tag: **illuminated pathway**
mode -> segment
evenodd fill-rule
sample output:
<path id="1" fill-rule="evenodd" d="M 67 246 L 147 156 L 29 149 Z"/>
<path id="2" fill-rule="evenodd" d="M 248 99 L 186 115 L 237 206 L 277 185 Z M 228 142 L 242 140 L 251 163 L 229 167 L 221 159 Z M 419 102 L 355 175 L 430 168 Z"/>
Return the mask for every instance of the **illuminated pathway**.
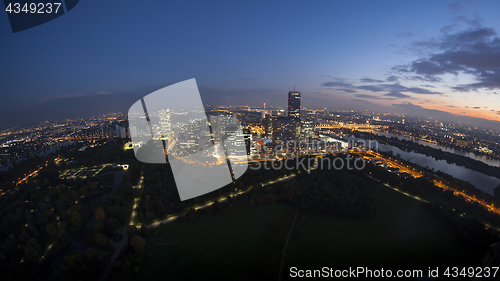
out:
<path id="1" fill-rule="evenodd" d="M 98 280 L 101 281 L 107 280 L 110 272 L 115 262 L 120 256 L 123 250 L 127 247 L 128 243 L 128 236 L 127 227 L 126 225 L 115 232 L 122 236 L 121 240 L 113 245 L 114 249 L 113 253 L 106 267 Z M 136 212 L 135 210 L 137 205 L 137 198 L 135 198 L 130 219 L 129 225 L 133 225 L 134 220 Z M 137 185 L 133 186 L 133 188 L 142 188 L 143 180 L 143 175 L 141 171 L 141 176 Z"/>
<path id="2" fill-rule="evenodd" d="M 183 214 L 175 215 L 169 215 L 166 219 L 155 222 L 149 225 L 145 225 L 145 227 L 149 229 L 158 227 L 162 224 L 168 223 L 184 215 L 186 213 L 181 213 Z M 279 182 L 288 180 L 296 176 L 295 174 L 292 174 L 287 176 L 258 185 L 257 186 L 261 187 L 273 184 Z M 226 200 L 228 196 L 237 196 L 248 192 L 255 186 L 252 186 L 247 189 L 248 190 L 236 192 L 229 194 L 225 197 L 221 197 L 218 201 L 218 202 L 222 202 Z M 206 202 L 208 203 L 196 207 L 193 209 L 197 210 L 205 208 L 210 206 L 215 202 L 211 201 Z M 136 227 L 141 226 L 140 224 L 135 224 Z"/>
<path id="3" fill-rule="evenodd" d="M 132 213 L 131 213 L 129 225 L 134 225 L 134 220 L 137 212 L 136 210 L 138 202 L 139 197 L 135 197 L 137 198 L 134 198 L 134 203 L 132 209 Z M 140 179 L 137 185 L 133 186 L 134 189 L 141 189 L 142 187 L 144 177 L 142 171 L 141 174 Z"/>
<path id="4" fill-rule="evenodd" d="M 462 191 L 460 191 L 447 185 L 441 180 L 433 180 L 433 183 L 437 186 L 445 190 L 451 190 L 455 196 L 460 196 L 464 197 L 466 201 L 470 202 L 474 202 L 479 204 L 481 205 L 489 211 L 498 214 L 500 214 L 500 209 L 496 207 L 492 204 L 488 204 L 488 203 L 475 197 L 474 195 L 472 196 L 467 195 L 467 194 Z"/>
<path id="5" fill-rule="evenodd" d="M 411 175 L 415 178 L 418 178 L 424 176 L 424 173 L 412 167 L 405 165 L 394 160 L 389 159 L 382 155 L 376 152 L 372 151 L 365 151 L 367 152 L 359 153 L 362 157 L 366 159 L 377 160 L 382 160 L 384 163 L 393 168 L 398 168 L 401 172 L 405 172 Z"/>
<path id="6" fill-rule="evenodd" d="M 434 185 L 444 190 L 448 190 L 452 191 L 455 196 L 460 196 L 464 198 L 468 203 L 473 202 L 477 203 L 481 205 L 489 211 L 500 215 L 500 209 L 491 204 L 479 199 L 474 196 L 470 196 L 463 191 L 458 190 L 452 187 L 447 183 L 442 180 L 436 179 L 432 181 Z M 384 161 L 388 166 L 398 168 L 403 171 L 411 175 L 416 178 L 424 176 L 424 173 L 413 168 L 397 162 L 393 160 L 385 158 L 384 156 L 378 153 L 371 151 L 360 154 L 366 158 L 373 159 L 380 159 Z M 411 195 L 401 191 L 393 187 L 391 188 L 400 192 L 408 196 L 421 200 L 420 198 Z"/>
<path id="7" fill-rule="evenodd" d="M 43 167 L 44 166 L 40 167 L 36 170 L 32 172 L 23 178 L 19 180 L 16 184 L 18 185 L 22 183 L 28 179 L 29 178 L 33 176 L 37 175 L 37 174 Z"/>

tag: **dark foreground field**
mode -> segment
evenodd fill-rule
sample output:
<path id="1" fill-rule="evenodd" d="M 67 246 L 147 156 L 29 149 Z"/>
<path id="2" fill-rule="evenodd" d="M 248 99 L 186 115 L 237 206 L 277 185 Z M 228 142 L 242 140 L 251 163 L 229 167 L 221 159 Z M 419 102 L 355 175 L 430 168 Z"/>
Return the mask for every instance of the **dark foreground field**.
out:
<path id="1" fill-rule="evenodd" d="M 435 215 L 419 201 L 385 187 L 376 187 L 376 201 L 377 215 L 368 219 L 354 219 L 325 216 L 300 214 L 295 224 L 286 253 L 283 274 L 284 280 L 288 276 L 289 268 L 293 266 L 304 269 L 321 269 L 324 265 L 337 269 L 344 269 L 350 266 L 367 266 L 375 268 L 412 269 L 425 269 L 429 266 L 475 266 L 487 251 L 488 244 L 478 246 L 464 241 L 448 224 L 444 219 Z M 140 275 L 142 280 L 200 280 L 209 278 L 211 280 L 277 280 L 284 246 L 290 227 L 297 211 L 283 204 L 270 205 L 231 209 L 226 214 L 201 216 L 195 221 L 179 220 L 152 230 L 147 240 L 148 257 L 141 269 Z"/>

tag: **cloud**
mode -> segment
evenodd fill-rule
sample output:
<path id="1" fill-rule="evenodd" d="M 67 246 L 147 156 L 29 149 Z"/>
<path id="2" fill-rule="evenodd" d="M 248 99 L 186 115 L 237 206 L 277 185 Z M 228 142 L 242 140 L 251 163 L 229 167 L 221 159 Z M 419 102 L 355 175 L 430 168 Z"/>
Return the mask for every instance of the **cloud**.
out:
<path id="1" fill-rule="evenodd" d="M 366 82 L 372 82 L 377 84 L 365 85 L 360 85 L 358 86 L 354 85 L 349 81 L 339 78 L 334 78 L 335 81 L 328 81 L 321 84 L 324 87 L 343 87 L 335 90 L 343 91 L 347 93 L 357 93 L 357 90 L 361 90 L 376 93 L 383 93 L 383 96 L 378 95 L 360 94 L 354 95 L 359 98 L 384 99 L 411 98 L 410 93 L 420 95 L 441 95 L 444 93 L 433 91 L 419 87 L 406 87 L 398 82 L 394 83 L 387 83 L 379 84 L 384 81 L 368 78 L 359 79 L 359 81 Z M 392 76 L 387 79 L 392 80 L 398 79 L 396 76 Z M 382 98 L 382 96 L 389 97 L 387 98 Z"/>
<path id="2" fill-rule="evenodd" d="M 480 109 L 480 107 L 471 107 L 474 109 Z"/>
<path id="3" fill-rule="evenodd" d="M 406 89 L 407 92 L 411 92 L 416 94 L 433 95 L 442 95 L 442 93 L 440 92 L 436 92 L 428 90 L 424 88 L 415 87 L 411 87 Z"/>
<path id="4" fill-rule="evenodd" d="M 364 86 L 359 86 L 356 88 L 360 89 L 374 92 L 378 92 L 385 91 L 384 87 L 383 86 L 371 85 L 368 85 Z"/>
<path id="5" fill-rule="evenodd" d="M 391 92 L 384 94 L 384 96 L 388 96 L 398 98 L 410 98 L 411 96 L 404 94 L 400 92 L 394 91 L 395 92 Z"/>
<path id="6" fill-rule="evenodd" d="M 438 62 L 429 60 L 421 60 L 419 61 L 414 61 L 411 65 L 411 71 L 415 72 L 415 73 L 427 76 L 430 76 L 444 74 L 448 72 L 452 72 L 452 73 L 456 74 L 456 70 L 452 69 L 446 69 L 441 65 Z"/>
<path id="7" fill-rule="evenodd" d="M 337 89 L 335 90 L 343 91 L 347 93 L 356 93 L 357 91 L 350 89 Z"/>
<path id="8" fill-rule="evenodd" d="M 396 82 L 400 79 L 398 78 L 400 77 L 393 75 L 388 77 L 387 76 L 386 81 L 391 82 Z"/>
<path id="9" fill-rule="evenodd" d="M 368 78 L 363 78 L 359 80 L 364 83 L 380 83 L 384 82 L 383 80 L 379 80 Z"/>
<path id="10" fill-rule="evenodd" d="M 341 78 L 333 78 L 334 81 L 330 81 L 322 83 L 321 85 L 324 87 L 338 87 L 347 88 L 351 88 L 354 86 L 350 83 L 346 82 L 346 80 Z"/>
<path id="11" fill-rule="evenodd" d="M 400 107 L 416 109 L 425 109 L 422 106 L 414 104 L 410 102 L 402 102 L 404 103 L 396 104 L 392 104 L 392 106 L 396 107 Z"/>
<path id="12" fill-rule="evenodd" d="M 440 92 L 436 92 L 428 90 L 424 88 L 416 87 L 407 87 L 402 85 L 398 83 L 393 83 L 395 84 L 389 84 L 369 85 L 365 85 L 356 87 L 356 88 L 374 92 L 383 92 L 383 91 L 391 93 L 392 92 L 407 92 L 416 94 L 431 95 L 442 95 L 442 93 Z M 409 97 L 411 96 L 406 96 Z"/>
<path id="13" fill-rule="evenodd" d="M 414 42 L 413 47 L 420 49 L 426 49 L 430 51 L 430 55 L 424 56 L 405 65 L 397 65 L 391 69 L 397 73 L 408 75 L 408 80 L 417 80 L 433 82 L 441 82 L 440 76 L 448 74 L 458 75 L 459 74 L 468 74 L 474 76 L 477 82 L 457 85 L 451 88 L 456 91 L 470 91 L 482 88 L 491 90 L 500 88 L 500 39 L 494 29 L 485 27 L 478 25 L 477 21 L 472 21 L 462 17 L 457 19 L 466 22 L 471 26 L 467 30 L 450 33 L 451 27 L 442 29 L 440 38 L 432 40 Z"/>
<path id="14" fill-rule="evenodd" d="M 384 99 L 380 97 L 375 95 L 363 94 L 356 94 L 355 96 L 359 98 L 374 99 Z"/>
<path id="15" fill-rule="evenodd" d="M 463 22 L 470 26 L 477 27 L 481 26 L 480 20 L 478 18 L 470 19 L 462 15 L 453 19 L 453 21 L 458 22 Z M 455 24 L 454 26 L 456 26 Z"/>
<path id="16" fill-rule="evenodd" d="M 406 79 L 414 81 L 434 82 L 442 82 L 442 79 L 438 77 L 429 75 L 416 75 L 412 76 L 406 77 Z"/>
<path id="17" fill-rule="evenodd" d="M 455 33 L 456 34 L 449 34 L 445 35 L 443 39 L 440 43 L 440 48 L 444 49 L 470 47 L 474 47 L 475 44 L 489 41 L 492 36 L 496 36 L 496 32 L 493 28 L 479 27 L 471 28 L 467 30 Z"/>

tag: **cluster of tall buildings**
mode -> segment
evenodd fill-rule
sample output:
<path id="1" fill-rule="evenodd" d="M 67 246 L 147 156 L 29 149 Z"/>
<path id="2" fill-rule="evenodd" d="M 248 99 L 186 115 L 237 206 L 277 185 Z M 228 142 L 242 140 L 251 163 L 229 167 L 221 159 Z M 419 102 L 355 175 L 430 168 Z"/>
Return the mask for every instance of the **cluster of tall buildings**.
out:
<path id="1" fill-rule="evenodd" d="M 130 136 L 128 128 L 123 126 L 116 125 L 114 133 L 116 137 L 121 138 L 129 138 Z"/>
<path id="2" fill-rule="evenodd" d="M 305 118 L 301 117 L 301 92 L 293 90 L 288 93 L 288 99 L 287 116 L 275 116 L 269 111 L 263 110 L 263 122 L 264 134 L 266 138 L 272 139 L 275 144 L 278 140 L 283 141 L 290 141 L 300 139 L 309 139 L 314 137 L 315 120 Z"/>
<path id="3" fill-rule="evenodd" d="M 183 156 L 204 150 L 216 143 L 225 143 L 229 153 L 238 154 L 236 150 L 246 146 L 247 155 L 250 151 L 251 135 L 250 129 L 241 127 L 236 113 L 216 110 L 200 115 L 198 111 L 190 112 L 173 112 L 169 110 L 160 110 L 152 113 L 149 117 L 155 120 L 150 126 L 130 127 L 131 135 L 152 135 L 152 139 L 157 142 L 162 141 L 169 151 L 179 156 Z M 262 112 L 262 124 L 265 141 L 274 143 L 303 140 L 310 141 L 315 135 L 315 122 L 314 115 L 307 114 L 301 114 L 301 91 L 288 91 L 288 103 L 286 114 L 283 110 L 273 112 L 265 108 Z M 116 136 L 125 138 L 128 134 L 123 127 L 116 126 Z"/>

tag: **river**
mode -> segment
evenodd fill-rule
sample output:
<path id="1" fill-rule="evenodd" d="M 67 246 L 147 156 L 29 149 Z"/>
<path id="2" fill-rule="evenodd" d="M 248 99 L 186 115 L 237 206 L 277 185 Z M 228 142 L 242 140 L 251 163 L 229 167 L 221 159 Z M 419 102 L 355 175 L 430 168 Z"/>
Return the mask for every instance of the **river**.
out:
<path id="1" fill-rule="evenodd" d="M 407 152 L 391 145 L 380 144 L 373 140 L 369 141 L 365 139 L 351 137 L 341 138 L 345 141 L 364 141 L 367 147 L 370 146 L 371 149 L 376 149 L 377 145 L 379 150 L 385 152 L 392 151 L 394 155 L 400 154 L 401 158 L 416 164 L 422 167 L 427 167 L 436 171 L 438 170 L 461 180 L 469 182 L 480 190 L 493 196 L 493 193 L 495 188 L 500 185 L 500 179 L 495 177 L 489 176 L 479 172 L 454 164 L 447 163 L 446 160 L 438 160 L 433 157 L 427 156 L 427 155 L 415 152 Z"/>
<path id="2" fill-rule="evenodd" d="M 372 131 L 372 133 L 390 138 L 393 137 L 404 140 L 412 141 L 422 145 L 430 147 L 458 155 L 467 157 L 484 163 L 491 166 L 500 167 L 500 160 L 491 159 L 486 156 L 482 155 L 477 155 L 471 152 L 465 152 L 454 148 L 436 144 L 432 143 L 405 136 L 403 136 L 387 132 L 377 131 Z"/>

